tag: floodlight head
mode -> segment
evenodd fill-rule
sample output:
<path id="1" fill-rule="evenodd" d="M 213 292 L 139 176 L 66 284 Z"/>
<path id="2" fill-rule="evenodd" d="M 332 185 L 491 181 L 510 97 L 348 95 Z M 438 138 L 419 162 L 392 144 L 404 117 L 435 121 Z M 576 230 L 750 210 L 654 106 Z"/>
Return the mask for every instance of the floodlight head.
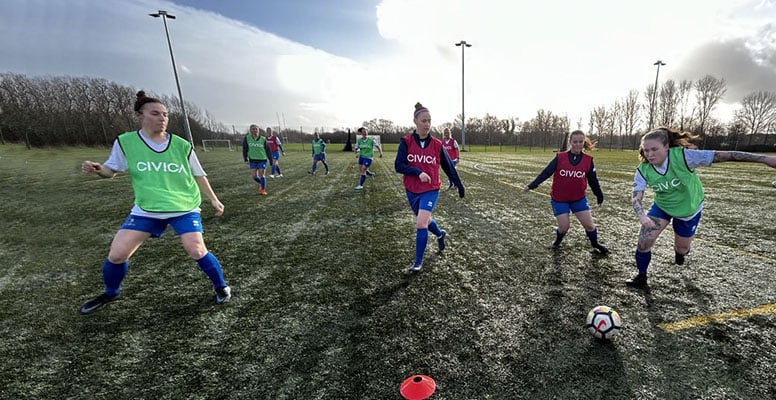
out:
<path id="1" fill-rule="evenodd" d="M 148 15 L 157 18 L 161 16 L 165 16 L 165 17 L 170 19 L 174 19 L 177 18 L 173 15 L 164 10 L 159 10 L 157 13 L 153 13 Z"/>
<path id="2" fill-rule="evenodd" d="M 656 61 L 653 65 L 658 65 L 662 66 L 667 64 L 665 63 L 660 60 Z"/>

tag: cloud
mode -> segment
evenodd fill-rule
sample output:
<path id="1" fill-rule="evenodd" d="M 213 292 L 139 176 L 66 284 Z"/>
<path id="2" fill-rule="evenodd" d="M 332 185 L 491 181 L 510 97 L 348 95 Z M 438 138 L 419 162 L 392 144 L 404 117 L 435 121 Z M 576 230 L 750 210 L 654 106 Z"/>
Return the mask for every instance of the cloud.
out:
<path id="1" fill-rule="evenodd" d="M 753 50 L 746 39 L 741 38 L 718 42 L 705 43 L 696 48 L 679 67 L 669 75 L 677 80 L 687 79 L 696 81 L 708 74 L 726 80 L 727 92 L 723 100 L 728 103 L 738 103 L 747 95 L 753 92 L 762 90 L 776 92 L 776 66 L 773 62 L 776 49 L 771 47 Z"/>
<path id="2" fill-rule="evenodd" d="M 594 2 L 469 0 L 384 0 L 375 8 L 376 26 L 383 40 L 374 44 L 392 51 L 373 51 L 368 59 L 345 58 L 265 32 L 257 27 L 207 11 L 156 0 L 5 0 L 0 3 L 0 70 L 37 75 L 67 75 L 100 77 L 162 94 L 177 94 L 162 22 L 147 15 L 163 8 L 179 17 L 168 22 L 184 98 L 209 111 L 215 118 L 242 131 L 248 124 L 273 125 L 284 116 L 288 127 L 351 127 L 373 118 L 386 118 L 400 125 L 411 125 L 413 105 L 419 100 L 431 109 L 435 124 L 453 120 L 460 111 L 463 91 L 468 116 L 492 115 L 530 119 L 540 108 L 585 121 L 594 106 L 609 106 L 633 89 L 641 91 L 655 80 L 654 60 L 661 59 L 669 64 L 660 71 L 662 79 L 697 79 L 708 73 L 725 79 L 729 87 L 725 101 L 734 103 L 753 90 L 776 90 L 776 37 L 774 1 L 732 0 L 635 2 L 604 0 Z M 454 44 L 462 39 L 474 45 L 464 51 L 465 85 L 461 83 L 462 51 Z"/>
<path id="3" fill-rule="evenodd" d="M 445 93 L 445 99 L 436 98 L 449 119 L 461 108 L 461 51 L 452 44 L 462 39 L 475 45 L 465 52 L 465 94 L 467 115 L 495 114 L 501 117 L 518 116 L 524 120 L 532 117 L 538 109 L 547 109 L 559 114 L 567 114 L 573 122 L 580 117 L 586 120 L 590 110 L 597 105 L 609 106 L 633 89 L 642 91 L 655 80 L 654 60 L 662 59 L 670 65 L 661 71 L 661 79 L 684 76 L 696 79 L 708 74 L 724 77 L 729 84 L 728 100 L 737 101 L 753 88 L 773 88 L 774 31 L 769 23 L 776 15 L 773 1 L 677 1 L 629 2 L 608 0 L 593 2 L 571 2 L 556 0 L 537 2 L 483 0 L 476 2 L 460 0 L 431 0 L 420 3 L 407 0 L 384 0 L 378 7 L 378 28 L 383 37 L 403 45 L 404 54 L 409 54 L 421 75 L 441 78 L 435 91 Z M 415 81 L 407 89 L 424 88 L 424 81 Z"/>

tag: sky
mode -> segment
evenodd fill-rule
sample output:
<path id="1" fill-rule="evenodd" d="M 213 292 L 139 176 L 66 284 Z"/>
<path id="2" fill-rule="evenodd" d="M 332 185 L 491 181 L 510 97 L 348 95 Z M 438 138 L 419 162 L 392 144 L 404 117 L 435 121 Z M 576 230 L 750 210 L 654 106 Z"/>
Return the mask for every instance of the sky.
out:
<path id="1" fill-rule="evenodd" d="M 162 20 L 147 15 L 163 9 L 176 16 L 168 25 L 184 99 L 209 112 L 217 120 L 242 132 L 250 123 L 299 129 L 356 127 L 373 118 L 388 119 L 401 126 L 412 126 L 413 105 L 419 101 L 430 109 L 434 125 L 453 121 L 465 105 L 466 117 L 482 117 L 486 114 L 527 121 L 541 109 L 569 117 L 575 129 L 580 118 L 585 128 L 592 108 L 611 105 L 632 90 L 642 92 L 656 80 L 655 60 L 666 62 L 659 70 L 659 81 L 688 79 L 697 80 L 708 74 L 726 80 L 727 92 L 713 116 L 728 121 L 744 96 L 756 90 L 776 91 L 776 0 L 662 0 L 640 1 L 586 0 L 255 0 L 1 0 L 0 5 L 0 71 L 36 76 L 87 76 L 107 79 L 155 94 L 178 95 Z M 473 45 L 463 50 L 454 44 L 462 40 Z"/>

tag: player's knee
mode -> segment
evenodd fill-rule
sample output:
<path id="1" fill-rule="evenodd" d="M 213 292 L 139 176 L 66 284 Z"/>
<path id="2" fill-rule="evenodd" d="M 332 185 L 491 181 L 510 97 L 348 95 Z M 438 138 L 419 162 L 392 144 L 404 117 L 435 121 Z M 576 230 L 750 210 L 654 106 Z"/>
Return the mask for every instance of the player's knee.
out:
<path id="1" fill-rule="evenodd" d="M 117 251 L 113 249 L 111 249 L 108 255 L 107 259 L 112 263 L 116 264 L 120 264 L 128 260 L 130 255 L 125 252 Z"/>
<path id="2" fill-rule="evenodd" d="M 205 243 L 192 243 L 188 244 L 184 244 L 184 248 L 188 255 L 195 260 L 199 260 L 206 255 L 208 251 L 204 244 Z"/>

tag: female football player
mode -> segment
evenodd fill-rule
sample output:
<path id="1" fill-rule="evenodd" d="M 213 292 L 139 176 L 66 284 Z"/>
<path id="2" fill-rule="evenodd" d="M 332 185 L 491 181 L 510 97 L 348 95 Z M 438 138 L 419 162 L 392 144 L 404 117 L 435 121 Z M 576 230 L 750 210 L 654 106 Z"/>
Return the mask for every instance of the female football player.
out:
<path id="1" fill-rule="evenodd" d="M 135 195 L 135 205 L 113 239 L 109 253 L 102 266 L 102 272 L 105 289 L 103 293 L 83 304 L 80 310 L 80 314 L 91 314 L 119 297 L 122 282 L 128 271 L 130 258 L 147 238 L 161 236 L 169 224 L 180 237 L 183 247 L 189 256 L 194 259 L 213 284 L 216 304 L 221 304 L 231 299 L 231 290 L 224 279 L 220 262 L 205 246 L 200 212 L 201 192 L 207 197 L 219 217 L 224 213 L 224 207 L 212 189 L 191 144 L 183 138 L 167 132 L 168 110 L 160 100 L 146 96 L 140 90 L 133 108 L 141 126 L 140 130 L 123 133 L 116 138 L 109 159 L 102 164 L 87 160 L 82 163 L 83 172 L 106 178 L 112 177 L 118 172 L 129 172 Z"/>
<path id="2" fill-rule="evenodd" d="M 551 203 L 554 215 L 557 220 L 556 238 L 553 244 L 553 248 L 559 248 L 563 239 L 570 228 L 570 213 L 574 214 L 583 226 L 593 248 L 600 254 L 608 254 L 609 250 L 598 242 L 598 233 L 586 195 L 588 182 L 597 199 L 597 204 L 601 205 L 604 200 L 604 195 L 600 187 L 592 157 L 583 151 L 592 150 L 596 147 L 587 136 L 581 130 L 576 130 L 570 133 L 569 149 L 563 152 L 559 152 L 535 180 L 524 187 L 525 191 L 533 190 L 552 175 L 553 179 L 551 190 Z"/>
<path id="3" fill-rule="evenodd" d="M 704 187 L 695 171 L 696 167 L 707 167 L 715 163 L 728 161 L 757 162 L 776 168 L 776 157 L 735 151 L 698 150 L 690 141 L 698 136 L 687 132 L 661 127 L 646 134 L 642 137 L 639 155 L 641 162 L 635 174 L 632 204 L 641 225 L 635 257 L 638 274 L 625 282 L 628 286 L 641 288 L 647 286 L 647 272 L 651 259 L 651 250 L 656 240 L 671 222 L 674 233 L 675 264 L 684 265 L 686 255 L 690 252 L 691 245 L 699 224 L 704 206 Z M 653 190 L 654 202 L 648 211 L 644 208 L 643 199 L 647 186 Z"/>
<path id="4" fill-rule="evenodd" d="M 403 137 L 399 145 L 395 162 L 395 170 L 403 175 L 403 181 L 410 207 L 416 216 L 416 253 L 414 262 L 407 271 L 411 273 L 420 272 L 423 266 L 423 260 L 428 238 L 429 231 L 437 237 L 439 252 L 443 251 L 446 246 L 445 241 L 446 231 L 440 228 L 432 215 L 439 196 L 439 190 L 441 186 L 440 173 L 440 167 L 454 184 L 458 188 L 459 196 L 464 198 L 465 190 L 455 168 L 443 146 L 442 141 L 430 135 L 431 125 L 431 117 L 428 109 L 417 102 L 413 119 L 417 129 L 412 133 Z"/>
<path id="5" fill-rule="evenodd" d="M 258 125 L 252 124 L 249 129 L 249 134 L 245 137 L 242 147 L 242 152 L 244 160 L 249 166 L 251 176 L 259 185 L 260 194 L 267 195 L 266 186 L 266 178 L 265 173 L 268 162 L 272 167 L 275 161 L 271 155 L 270 147 L 266 137 L 261 136 Z"/>

